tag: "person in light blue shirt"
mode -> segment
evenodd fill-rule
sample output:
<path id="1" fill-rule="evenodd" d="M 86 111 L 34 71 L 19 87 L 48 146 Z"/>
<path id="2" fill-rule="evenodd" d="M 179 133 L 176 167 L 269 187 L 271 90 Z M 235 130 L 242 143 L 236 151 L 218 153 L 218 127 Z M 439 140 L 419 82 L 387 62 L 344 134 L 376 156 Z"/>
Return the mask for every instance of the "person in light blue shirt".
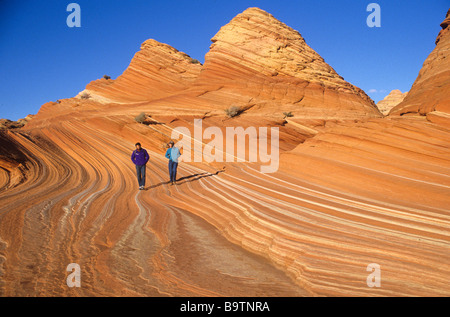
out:
<path id="1" fill-rule="evenodd" d="M 181 156 L 179 148 L 175 147 L 173 141 L 170 141 L 168 145 L 169 147 L 166 152 L 165 157 L 169 159 L 169 163 L 168 165 L 171 185 L 177 184 L 176 183 L 176 177 L 179 157 Z"/>

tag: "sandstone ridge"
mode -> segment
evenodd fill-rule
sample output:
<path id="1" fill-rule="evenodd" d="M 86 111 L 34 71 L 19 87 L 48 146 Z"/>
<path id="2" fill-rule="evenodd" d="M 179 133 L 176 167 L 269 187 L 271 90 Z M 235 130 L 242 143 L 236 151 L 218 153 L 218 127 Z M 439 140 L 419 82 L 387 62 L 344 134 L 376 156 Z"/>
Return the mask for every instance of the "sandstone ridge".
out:
<path id="1" fill-rule="evenodd" d="M 439 34 L 436 40 L 436 46 L 424 62 L 422 67 L 406 98 L 389 112 L 390 115 L 401 115 L 409 113 L 416 113 L 424 115 L 434 111 L 445 113 L 450 113 L 450 20 L 450 9 L 446 15 L 445 19 L 441 24 L 442 29 Z"/>

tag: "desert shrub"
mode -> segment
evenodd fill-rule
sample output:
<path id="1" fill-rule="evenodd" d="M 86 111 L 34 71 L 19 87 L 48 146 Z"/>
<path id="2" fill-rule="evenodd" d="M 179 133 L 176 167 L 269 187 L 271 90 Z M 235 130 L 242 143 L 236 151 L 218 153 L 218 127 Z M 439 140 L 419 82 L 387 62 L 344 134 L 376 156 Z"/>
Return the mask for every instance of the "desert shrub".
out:
<path id="1" fill-rule="evenodd" d="M 143 112 L 141 113 L 137 116 L 135 117 L 135 121 L 139 123 L 143 123 L 146 117 L 146 114 Z"/>
<path id="2" fill-rule="evenodd" d="M 107 75 L 104 75 L 103 78 L 107 80 L 111 79 L 111 77 Z"/>
<path id="3" fill-rule="evenodd" d="M 283 112 L 284 118 L 285 119 L 289 117 L 293 117 L 294 115 L 293 116 L 292 112 Z"/>
<path id="4" fill-rule="evenodd" d="M 201 64 L 200 61 L 199 61 L 196 59 L 191 58 L 190 63 L 195 64 Z"/>
<path id="5" fill-rule="evenodd" d="M 226 112 L 227 116 L 231 118 L 236 116 L 242 113 L 243 111 L 241 107 L 237 106 L 232 106 L 227 109 L 225 109 L 225 114 Z"/>
<path id="6" fill-rule="evenodd" d="M 89 99 L 91 97 L 89 93 L 85 92 L 83 92 L 80 97 L 82 99 Z"/>

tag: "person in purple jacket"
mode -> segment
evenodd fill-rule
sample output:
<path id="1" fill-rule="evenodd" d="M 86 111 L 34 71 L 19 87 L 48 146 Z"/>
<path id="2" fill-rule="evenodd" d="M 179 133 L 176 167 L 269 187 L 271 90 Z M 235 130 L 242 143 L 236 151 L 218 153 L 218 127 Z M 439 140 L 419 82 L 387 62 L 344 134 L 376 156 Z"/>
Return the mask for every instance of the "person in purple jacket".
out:
<path id="1" fill-rule="evenodd" d="M 145 188 L 145 183 L 146 165 L 149 159 L 149 156 L 146 150 L 142 148 L 140 143 L 139 142 L 135 144 L 136 148 L 133 152 L 131 156 L 131 158 L 132 162 L 136 165 L 137 179 L 138 179 L 139 189 L 142 190 Z"/>

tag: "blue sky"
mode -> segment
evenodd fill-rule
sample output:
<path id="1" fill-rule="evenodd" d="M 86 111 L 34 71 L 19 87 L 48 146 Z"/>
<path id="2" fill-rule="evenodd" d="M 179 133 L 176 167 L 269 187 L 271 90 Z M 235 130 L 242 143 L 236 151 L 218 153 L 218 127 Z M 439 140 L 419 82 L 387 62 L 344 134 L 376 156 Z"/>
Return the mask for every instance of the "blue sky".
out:
<path id="1" fill-rule="evenodd" d="M 203 62 L 215 33 L 236 15 L 249 7 L 260 7 L 301 33 L 308 44 L 324 58 L 344 79 L 366 91 L 377 102 L 393 89 L 409 90 L 426 58 L 435 46 L 434 42 L 449 6 L 448 0 L 385 0 L 381 1 L 349 0 L 182 0 L 174 1 L 126 0 L 0 0 L 0 118 L 18 119 L 38 112 L 40 106 L 46 102 L 75 96 L 91 81 L 106 75 L 117 78 L 126 68 L 143 41 L 150 38 L 166 43 Z M 78 3 L 81 8 L 81 28 L 69 28 L 66 23 L 67 15 L 66 6 L 72 2 Z M 369 28 L 365 22 L 369 13 L 365 10 L 370 2 L 377 2 L 381 8 L 381 28 Z"/>

